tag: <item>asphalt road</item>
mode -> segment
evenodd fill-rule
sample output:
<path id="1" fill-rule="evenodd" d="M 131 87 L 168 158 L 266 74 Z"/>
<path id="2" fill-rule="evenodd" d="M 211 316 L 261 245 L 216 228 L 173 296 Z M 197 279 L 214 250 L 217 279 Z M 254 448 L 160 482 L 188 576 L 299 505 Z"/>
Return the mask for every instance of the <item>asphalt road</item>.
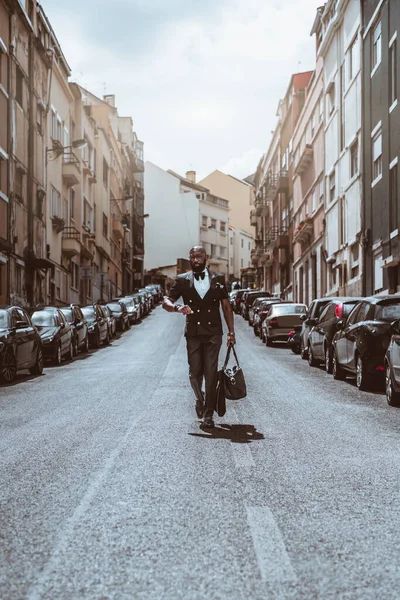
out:
<path id="1" fill-rule="evenodd" d="M 156 309 L 150 317 L 111 345 L 58 368 L 47 368 L 43 377 L 19 376 L 16 385 L 0 388 L 0 596 L 1 600 L 112 600 L 167 600 L 372 599 L 400 598 L 400 410 L 389 408 L 383 394 L 359 392 L 351 381 L 338 382 L 281 347 L 265 348 L 242 319 L 237 317 L 238 347 L 248 385 L 248 399 L 228 404 L 227 414 L 210 434 L 200 430 L 188 381 L 182 317 Z"/>

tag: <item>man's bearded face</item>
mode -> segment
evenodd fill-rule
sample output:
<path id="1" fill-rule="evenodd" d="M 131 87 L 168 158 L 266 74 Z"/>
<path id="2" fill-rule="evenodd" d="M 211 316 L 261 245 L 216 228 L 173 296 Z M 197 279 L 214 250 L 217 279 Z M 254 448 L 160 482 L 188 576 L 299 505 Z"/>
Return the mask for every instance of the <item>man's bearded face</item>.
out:
<path id="1" fill-rule="evenodd" d="M 200 250 L 195 250 L 190 253 L 189 258 L 191 266 L 193 271 L 198 273 L 203 271 L 205 269 L 206 265 L 206 261 L 207 257 L 205 252 L 204 251 L 199 249 Z"/>

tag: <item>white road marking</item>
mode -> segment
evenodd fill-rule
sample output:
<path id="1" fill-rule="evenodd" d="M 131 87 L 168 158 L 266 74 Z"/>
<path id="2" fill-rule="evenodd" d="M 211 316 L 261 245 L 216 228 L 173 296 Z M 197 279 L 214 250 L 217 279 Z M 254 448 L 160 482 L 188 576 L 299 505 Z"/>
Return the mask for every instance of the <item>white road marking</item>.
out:
<path id="1" fill-rule="evenodd" d="M 282 584 L 292 583 L 296 583 L 297 579 L 292 565 L 286 549 L 284 541 L 279 528 L 269 507 L 247 506 L 247 517 L 253 539 L 254 546 L 262 579 L 266 583 L 270 586 L 279 590 Z"/>

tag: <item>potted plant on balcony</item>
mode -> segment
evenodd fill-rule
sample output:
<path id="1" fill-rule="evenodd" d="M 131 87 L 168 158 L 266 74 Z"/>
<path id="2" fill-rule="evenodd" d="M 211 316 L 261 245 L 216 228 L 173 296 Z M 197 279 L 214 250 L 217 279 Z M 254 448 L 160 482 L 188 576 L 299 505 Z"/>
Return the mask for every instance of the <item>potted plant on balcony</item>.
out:
<path id="1" fill-rule="evenodd" d="M 52 220 L 53 228 L 56 232 L 57 233 L 61 233 L 63 230 L 65 226 L 65 220 L 62 218 L 58 216 L 54 215 L 51 219 Z"/>

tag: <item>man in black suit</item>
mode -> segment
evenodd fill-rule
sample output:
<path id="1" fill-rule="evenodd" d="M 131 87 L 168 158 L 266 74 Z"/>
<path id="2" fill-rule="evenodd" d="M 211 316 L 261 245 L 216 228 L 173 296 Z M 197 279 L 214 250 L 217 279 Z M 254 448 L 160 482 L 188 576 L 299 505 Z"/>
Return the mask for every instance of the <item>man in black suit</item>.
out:
<path id="1" fill-rule="evenodd" d="M 203 418 L 202 426 L 206 428 L 214 428 L 213 414 L 216 407 L 216 390 L 219 352 L 221 347 L 223 334 L 220 310 L 221 304 L 228 330 L 227 345 L 235 345 L 234 318 L 226 288 L 224 276 L 211 271 L 206 267 L 207 255 L 203 247 L 197 246 L 190 251 L 189 257 L 192 271 L 178 276 L 167 297 L 164 298 L 163 307 L 167 312 L 177 312 L 186 315 L 186 323 L 185 334 L 187 342 L 187 348 L 189 368 L 189 379 L 196 398 L 196 412 L 199 418 Z M 179 305 L 175 303 L 182 296 L 185 305 Z M 205 400 L 202 390 L 203 377 L 205 381 Z"/>

